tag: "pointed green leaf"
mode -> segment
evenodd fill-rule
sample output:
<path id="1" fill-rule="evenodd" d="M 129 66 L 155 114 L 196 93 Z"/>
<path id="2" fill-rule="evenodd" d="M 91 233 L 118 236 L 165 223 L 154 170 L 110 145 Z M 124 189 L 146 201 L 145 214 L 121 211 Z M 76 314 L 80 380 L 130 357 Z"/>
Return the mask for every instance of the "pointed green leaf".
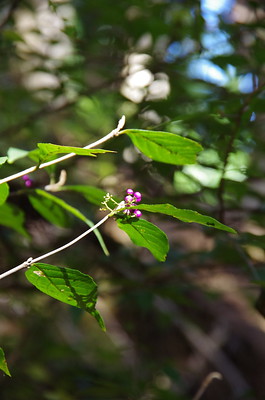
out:
<path id="1" fill-rule="evenodd" d="M 195 211 L 191 210 L 181 209 L 177 208 L 170 204 L 149 204 L 151 205 L 144 204 L 140 204 L 132 208 L 155 213 L 160 213 L 171 216 L 180 220 L 184 222 L 193 223 L 197 223 L 203 225 L 232 233 L 238 233 L 234 229 L 227 226 L 221 223 L 215 219 L 211 217 L 203 215 Z"/>
<path id="2" fill-rule="evenodd" d="M 5 164 L 8 159 L 8 157 L 4 156 L 2 157 L 0 157 L 0 166 L 4 164 L 4 162 Z"/>
<path id="3" fill-rule="evenodd" d="M 9 194 L 9 187 L 7 183 L 4 183 L 0 185 L 0 205 L 4 204 Z"/>
<path id="4" fill-rule="evenodd" d="M 2 225 L 6 226 L 15 230 L 19 233 L 27 237 L 29 237 L 29 235 L 25 229 L 24 226 L 24 222 L 25 220 L 23 211 L 22 211 L 17 207 L 15 205 L 11 205 L 7 203 L 5 203 L 0 206 L 0 225 Z"/>
<path id="5" fill-rule="evenodd" d="M 84 222 L 90 227 L 94 226 L 94 223 L 90 220 L 83 214 L 77 209 L 67 203 L 63 200 L 47 192 L 40 189 L 36 189 L 35 192 L 38 195 L 47 200 L 50 204 L 54 203 L 54 205 L 57 205 L 62 208 L 62 209 L 67 211 L 76 217 Z M 93 231 L 97 238 L 106 256 L 110 255 L 109 254 L 108 250 L 100 233 L 98 229 L 96 229 Z"/>
<path id="6" fill-rule="evenodd" d="M 118 218 L 117 223 L 119 228 L 125 231 L 135 245 L 139 246 L 144 247 L 148 249 L 158 261 L 165 261 L 169 248 L 168 240 L 166 234 L 156 226 L 149 222 L 145 220 L 141 219 L 132 218 L 128 220 Z"/>
<path id="7" fill-rule="evenodd" d="M 11 377 L 10 371 L 9 371 L 6 360 L 4 352 L 2 348 L 0 348 L 0 370 L 1 370 L 7 375 L 10 377 Z"/>
<path id="8" fill-rule="evenodd" d="M 51 156 L 54 156 L 58 154 L 64 154 L 73 153 L 77 155 L 88 156 L 96 157 L 96 154 L 101 154 L 105 153 L 114 152 L 113 151 L 101 149 L 86 149 L 77 147 L 67 146 L 62 146 L 49 143 L 38 143 L 38 147 L 40 150 L 40 155 L 41 159 L 45 159 Z"/>
<path id="9" fill-rule="evenodd" d="M 63 268 L 52 265 L 41 263 L 31 264 L 29 269 L 25 273 L 27 279 L 38 289 L 44 293 L 60 301 L 82 309 L 91 314 L 97 321 L 102 329 L 105 330 L 105 325 L 99 313 L 96 309 L 97 295 L 97 286 L 93 279 L 88 275 L 82 273 L 78 270 L 67 268 Z"/>
<path id="10" fill-rule="evenodd" d="M 196 155 L 202 150 L 202 146 L 193 140 L 171 133 L 158 131 L 151 131 L 131 129 L 128 129 L 121 132 L 127 134 L 130 138 L 135 146 L 144 154 L 155 161 L 176 165 L 192 164 L 196 162 Z"/>

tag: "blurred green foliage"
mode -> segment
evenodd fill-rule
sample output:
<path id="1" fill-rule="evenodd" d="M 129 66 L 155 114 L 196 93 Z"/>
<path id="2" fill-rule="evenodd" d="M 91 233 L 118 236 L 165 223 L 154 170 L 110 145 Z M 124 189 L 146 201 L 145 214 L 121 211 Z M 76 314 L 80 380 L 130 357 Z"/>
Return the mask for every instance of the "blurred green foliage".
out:
<path id="1" fill-rule="evenodd" d="M 99 292 L 98 308 L 106 323 L 107 333 L 101 332 L 95 321 L 86 314 L 36 292 L 26 281 L 22 272 L 0 281 L 0 338 L 12 377 L 1 376 L 1 400 L 24 400 L 36 397 L 45 400 L 137 399 L 192 400 L 210 371 L 219 371 L 223 380 L 213 380 L 205 390 L 202 400 L 265 399 L 264 252 L 265 219 L 264 214 L 264 152 L 265 148 L 264 123 L 265 92 L 264 87 L 264 8 L 256 1 L 236 2 L 219 12 L 205 12 L 205 2 L 172 0 L 90 1 L 2 0 L 0 7 L 0 165 L 9 157 L 9 162 L 1 166 L 1 178 L 34 164 L 21 155 L 36 148 L 37 142 L 48 142 L 64 146 L 85 146 L 113 130 L 122 114 L 126 114 L 126 128 L 168 131 L 199 142 L 205 150 L 199 155 L 197 164 L 184 167 L 152 161 L 139 153 L 126 135 L 107 143 L 106 148 L 117 153 L 98 154 L 97 158 L 75 158 L 48 170 L 32 173 L 33 188 L 41 189 L 59 179 L 61 169 L 67 170 L 67 186 L 79 185 L 80 192 L 61 191 L 59 195 L 92 222 L 101 218 L 97 200 L 100 193 L 108 191 L 121 198 L 128 186 L 140 190 L 146 203 L 170 203 L 179 208 L 190 208 L 211 216 L 239 231 L 238 238 L 223 232 L 152 216 L 150 220 L 168 233 L 171 250 L 165 263 L 159 263 L 145 249 L 134 247 L 110 220 L 101 231 L 111 256 L 104 255 L 96 238 L 92 235 L 64 253 L 53 256 L 52 263 L 73 268 L 78 266 L 97 281 Z M 11 181 L 9 198 L 13 206 L 0 206 L 0 263 L 2 272 L 31 256 L 37 256 L 65 243 L 84 229 L 82 220 L 72 219 L 57 228 L 40 216 L 28 201 L 23 179 Z M 86 184 L 103 192 L 82 192 Z M 7 188 L 1 187 L 0 202 L 8 195 Z M 87 202 L 86 196 L 95 197 L 94 206 Z"/>

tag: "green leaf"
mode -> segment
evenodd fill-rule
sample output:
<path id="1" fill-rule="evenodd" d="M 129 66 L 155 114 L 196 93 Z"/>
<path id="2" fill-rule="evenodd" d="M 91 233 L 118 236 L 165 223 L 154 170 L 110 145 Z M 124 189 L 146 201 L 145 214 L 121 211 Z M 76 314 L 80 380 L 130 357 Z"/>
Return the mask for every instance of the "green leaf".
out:
<path id="1" fill-rule="evenodd" d="M 4 183 L 0 185 L 0 205 L 2 205 L 6 200 L 9 194 L 9 187 L 7 183 Z"/>
<path id="2" fill-rule="evenodd" d="M 2 225 L 6 226 L 15 230 L 19 233 L 27 237 L 29 237 L 29 235 L 25 229 L 24 226 L 24 214 L 19 208 L 14 205 L 11 205 L 7 203 L 5 203 L 0 206 L 0 225 Z"/>
<path id="3" fill-rule="evenodd" d="M 255 235 L 251 233 L 247 232 L 244 232 L 243 234 L 242 232 L 239 238 L 241 246 L 242 245 L 250 245 L 254 246 L 259 247 L 265 250 L 265 235 Z"/>
<path id="4" fill-rule="evenodd" d="M 67 203 L 63 200 L 47 192 L 40 189 L 36 189 L 35 192 L 38 195 L 42 197 L 52 204 L 57 205 L 63 209 L 67 211 L 79 219 L 84 222 L 90 227 L 94 226 L 94 223 L 90 220 L 83 214 L 77 209 Z M 105 253 L 108 257 L 109 253 L 102 237 L 98 229 L 96 229 L 93 231 L 97 238 L 101 246 L 104 253 Z"/>
<path id="5" fill-rule="evenodd" d="M 59 205 L 54 202 L 53 199 L 47 197 L 41 196 L 40 189 L 38 192 L 36 189 L 35 193 L 29 195 L 28 197 L 31 204 L 36 211 L 45 219 L 51 223 L 58 226 L 63 227 L 68 227 L 70 223 L 69 216 L 66 214 L 64 209 Z"/>
<path id="6" fill-rule="evenodd" d="M 169 248 L 168 240 L 166 234 L 156 226 L 149 222 L 145 220 L 141 219 L 135 219 L 131 218 L 130 220 L 119 218 L 117 221 L 118 227 L 127 233 L 127 234 L 135 245 L 147 248 L 153 255 L 158 261 L 165 261 Z"/>
<path id="7" fill-rule="evenodd" d="M 73 153 L 77 155 L 88 156 L 96 157 L 96 154 L 113 153 L 113 151 L 101 149 L 87 149 L 76 147 L 66 146 L 62 146 L 49 143 L 38 143 L 38 147 L 40 150 L 40 155 L 41 159 L 45 159 L 51 156 L 54 156 L 58 154 L 64 154 Z"/>
<path id="8" fill-rule="evenodd" d="M 105 325 L 99 313 L 96 309 L 97 293 L 97 286 L 93 279 L 88 275 L 81 273 L 79 270 L 67 268 L 63 268 L 52 265 L 41 263 L 32 264 L 32 265 L 25 273 L 27 279 L 38 289 L 44 293 L 62 302 L 82 309 L 91 314 L 97 321 L 102 329 L 105 330 Z"/>
<path id="9" fill-rule="evenodd" d="M 10 371 L 9 371 L 6 360 L 4 352 L 2 348 L 0 348 L 0 368 L 4 373 L 10 377 L 11 377 Z"/>
<path id="10" fill-rule="evenodd" d="M 23 158 L 27 156 L 29 152 L 22 149 L 11 147 L 10 147 L 7 152 L 8 159 L 8 163 L 11 164 L 15 162 L 17 160 Z"/>
<path id="11" fill-rule="evenodd" d="M 9 29 L 5 29 L 2 34 L 5 39 L 10 41 L 13 42 L 19 42 L 17 41 L 23 42 L 24 40 L 22 36 L 17 32 L 13 30 Z"/>
<path id="12" fill-rule="evenodd" d="M 38 164 L 39 162 L 40 164 L 40 158 L 41 160 L 40 153 L 40 149 L 35 149 L 31 151 L 29 151 L 28 156 L 29 158 Z M 56 158 L 55 156 L 54 158 Z"/>
<path id="13" fill-rule="evenodd" d="M 238 233 L 234 229 L 227 226 L 221 223 L 215 219 L 211 217 L 203 215 L 195 211 L 191 210 L 181 209 L 177 208 L 170 204 L 149 204 L 151 205 L 143 204 L 138 205 L 130 208 L 156 213 L 160 213 L 171 216 L 180 220 L 184 222 L 193 223 L 197 223 L 203 225 L 232 233 Z"/>
<path id="14" fill-rule="evenodd" d="M 69 185 L 61 187 L 61 190 L 68 190 L 72 191 L 77 192 L 83 195 L 86 199 L 88 201 L 91 203 L 99 206 L 103 200 L 104 196 L 107 195 L 105 191 L 96 187 L 87 185 Z"/>
<path id="15" fill-rule="evenodd" d="M 133 129 L 128 129 L 120 132 L 127 134 L 130 138 L 135 146 L 144 154 L 155 161 L 176 165 L 192 164 L 196 162 L 196 155 L 202 150 L 202 146 L 190 139 L 174 134 L 166 132 L 156 131 L 137 130 Z"/>
<path id="16" fill-rule="evenodd" d="M 0 166 L 4 164 L 5 163 L 7 163 L 5 162 L 9 159 L 8 158 L 7 156 L 2 156 L 4 157 L 0 157 Z"/>

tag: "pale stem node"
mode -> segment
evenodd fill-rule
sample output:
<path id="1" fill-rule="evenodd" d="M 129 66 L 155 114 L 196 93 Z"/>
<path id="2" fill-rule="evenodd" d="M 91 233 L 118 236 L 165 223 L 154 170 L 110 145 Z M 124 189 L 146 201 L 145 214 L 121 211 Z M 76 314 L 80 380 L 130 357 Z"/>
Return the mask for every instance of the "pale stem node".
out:
<path id="1" fill-rule="evenodd" d="M 223 377 L 219 372 L 215 371 L 210 373 L 209 373 L 203 381 L 200 387 L 195 396 L 192 400 L 199 400 L 208 387 L 214 379 L 222 380 L 223 378 Z"/>
<path id="2" fill-rule="evenodd" d="M 47 185 L 43 188 L 47 191 L 50 191 L 55 192 L 59 190 L 66 183 L 67 175 L 66 170 L 62 169 L 60 173 L 59 180 L 56 182 L 52 182 L 48 185 Z"/>
<path id="3" fill-rule="evenodd" d="M 43 163 L 38 166 L 34 166 L 26 169 L 18 173 L 14 174 L 2 179 L 0 179 L 0 184 L 10 181 L 23 176 L 24 175 L 29 174 L 37 170 L 38 169 L 42 169 L 54 164 L 58 163 L 75 156 L 77 154 L 73 153 L 70 153 L 51 161 Z M 116 136 L 118 136 L 120 131 L 124 126 L 125 122 L 125 116 L 123 115 L 121 119 L 120 119 L 116 128 L 102 138 L 82 148 L 85 149 L 89 149 L 97 146 Z"/>

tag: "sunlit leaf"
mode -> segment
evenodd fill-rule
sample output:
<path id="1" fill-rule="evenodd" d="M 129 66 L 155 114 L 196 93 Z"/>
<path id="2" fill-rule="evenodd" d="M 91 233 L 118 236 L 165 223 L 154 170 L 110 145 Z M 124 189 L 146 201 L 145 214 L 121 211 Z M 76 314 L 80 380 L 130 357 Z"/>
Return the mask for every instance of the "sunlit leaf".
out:
<path id="1" fill-rule="evenodd" d="M 23 158 L 27 156 L 29 152 L 25 150 L 17 148 L 11 147 L 10 147 L 7 152 L 8 159 L 8 163 L 12 164 L 13 163 L 17 160 Z"/>
<path id="2" fill-rule="evenodd" d="M 11 375 L 9 369 L 7 365 L 7 363 L 4 352 L 2 348 L 0 348 L 0 370 L 1 370 L 7 375 L 10 377 L 11 377 Z"/>
<path id="3" fill-rule="evenodd" d="M 144 204 L 140 204 L 131 208 L 136 208 L 140 210 L 146 211 L 148 212 L 159 213 L 171 216 L 180 220 L 184 222 L 193 223 L 197 223 L 203 225 L 232 233 L 237 233 L 234 229 L 223 224 L 211 217 L 203 215 L 195 211 L 191 210 L 181 209 L 177 208 L 170 204 L 154 204 L 150 205 Z"/>
<path id="4" fill-rule="evenodd" d="M 158 261 L 165 261 L 169 248 L 168 240 L 166 234 L 160 229 L 156 226 L 146 220 L 133 218 L 129 219 L 125 219 L 119 218 L 117 221 L 118 227 L 127 233 L 127 234 L 135 245 L 147 248 L 153 255 Z"/>
<path id="5" fill-rule="evenodd" d="M 132 129 L 128 129 L 121 132 L 127 134 L 130 138 L 135 146 L 144 154 L 153 160 L 170 164 L 179 165 L 192 164 L 196 162 L 196 155 L 202 150 L 202 146 L 198 143 L 190 139 L 174 134 L 166 132 L 141 130 Z"/>
<path id="6" fill-rule="evenodd" d="M 30 159 L 37 163 L 39 163 L 40 159 L 40 149 L 35 149 L 31 151 L 29 151 L 28 156 Z M 55 156 L 54 158 L 56 158 Z"/>
<path id="7" fill-rule="evenodd" d="M 96 157 L 96 154 L 101 154 L 113 152 L 113 151 L 101 149 L 86 149 L 77 147 L 67 146 L 62 146 L 54 144 L 48 143 L 38 143 L 38 147 L 40 150 L 40 155 L 41 159 L 45 159 L 51 156 L 53 156 L 59 154 L 66 154 L 73 153 L 77 155 L 88 156 Z"/>
<path id="8" fill-rule="evenodd" d="M 90 227 L 94 226 L 94 223 L 90 220 L 76 208 L 70 205 L 63 200 L 47 192 L 40 189 L 35 189 L 35 193 L 41 197 L 47 200 L 46 205 L 49 204 L 52 206 L 52 204 L 57 205 L 62 208 L 62 209 L 67 211 L 85 223 Z M 102 237 L 98 229 L 96 229 L 93 231 L 97 238 L 105 254 L 105 255 L 109 255 L 109 253 Z M 43 208 L 43 203 L 41 203 L 42 207 L 40 212 L 45 212 L 45 208 Z M 34 199 L 33 202 L 34 204 Z"/>
<path id="9" fill-rule="evenodd" d="M 81 273 L 79 270 L 67 268 L 63 268 L 49 264 L 37 263 L 31 266 L 25 273 L 27 279 L 38 289 L 44 293 L 60 301 L 82 309 L 91 314 L 97 321 L 102 329 L 105 330 L 105 325 L 99 313 L 96 309 L 97 295 L 97 286 L 93 279 L 88 275 Z"/>
<path id="10" fill-rule="evenodd" d="M 4 184 L 0 184 L 0 205 L 2 205 L 6 200 L 9 194 L 9 187 L 7 183 L 2 183 Z"/>

